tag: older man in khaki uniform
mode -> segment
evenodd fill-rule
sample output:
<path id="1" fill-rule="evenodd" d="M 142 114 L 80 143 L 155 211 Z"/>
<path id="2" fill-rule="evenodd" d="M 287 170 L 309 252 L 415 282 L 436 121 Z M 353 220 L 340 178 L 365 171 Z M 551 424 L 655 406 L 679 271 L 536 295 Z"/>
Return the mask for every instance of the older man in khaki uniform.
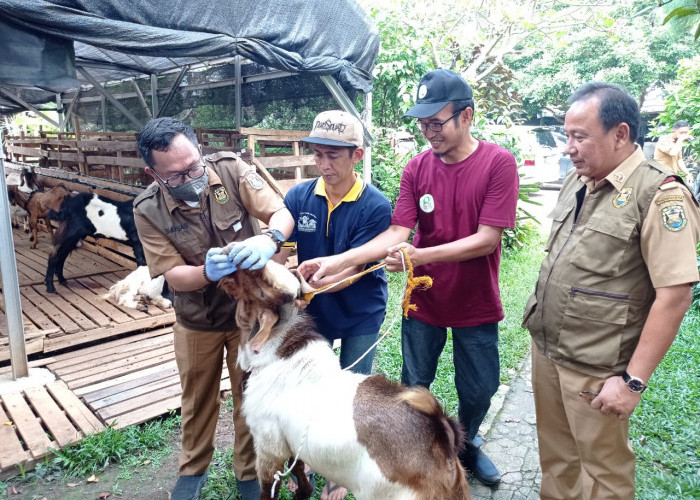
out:
<path id="1" fill-rule="evenodd" d="M 224 357 L 227 364 L 233 395 L 235 438 L 233 463 L 239 490 L 244 500 L 258 500 L 260 496 L 252 438 L 242 413 L 241 371 L 237 364 L 239 334 L 235 320 L 236 303 L 216 285 L 219 278 L 240 268 L 261 267 L 279 248 L 292 229 L 282 222 L 291 217 L 281 197 L 248 165 L 231 153 L 221 152 L 202 158 L 194 132 L 184 124 L 171 118 L 159 118 L 148 123 L 138 136 L 139 152 L 148 166 L 146 170 L 156 180 L 134 201 L 134 217 L 151 275 L 156 276 L 163 274 L 174 292 L 174 349 L 182 387 L 182 449 L 179 466 L 179 478 L 171 494 L 171 500 L 190 500 L 198 498 L 214 449 L 214 438 L 219 410 L 220 381 Z M 219 248 L 238 240 L 235 259 L 223 254 Z M 269 224 L 269 232 L 261 234 L 255 217 Z"/>
<path id="2" fill-rule="evenodd" d="M 563 183 L 557 205 L 551 215 L 554 221 L 536 288 L 526 307 L 523 325 L 530 330 L 533 341 L 533 382 L 542 473 L 541 499 L 634 499 L 635 456 L 628 439 L 629 418 L 636 407 L 651 376 L 672 343 L 692 299 L 691 285 L 699 280 L 695 248 L 700 237 L 700 211 L 683 181 L 658 163 L 647 160 L 634 141 L 638 134 L 639 112 L 636 102 L 618 86 L 592 81 L 573 93 L 565 121 L 567 152 L 576 168 Z"/>

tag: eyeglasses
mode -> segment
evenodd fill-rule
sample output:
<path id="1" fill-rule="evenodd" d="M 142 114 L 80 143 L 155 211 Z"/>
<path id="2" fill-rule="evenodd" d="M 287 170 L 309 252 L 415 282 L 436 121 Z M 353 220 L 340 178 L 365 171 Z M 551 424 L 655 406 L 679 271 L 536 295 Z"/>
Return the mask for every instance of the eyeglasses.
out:
<path id="1" fill-rule="evenodd" d="M 425 132 L 428 129 L 435 132 L 439 132 L 442 131 L 443 125 L 452 119 L 464 110 L 458 110 L 445 120 L 441 122 L 432 122 L 426 123 L 419 121 L 416 122 L 416 126 L 421 132 Z"/>
<path id="2" fill-rule="evenodd" d="M 187 169 L 171 176 L 166 179 L 162 179 L 153 169 L 151 169 L 156 177 L 165 184 L 170 187 L 176 187 L 181 185 L 187 181 L 186 177 L 193 179 L 198 179 L 204 174 L 206 166 L 205 164 L 201 164 Z"/>

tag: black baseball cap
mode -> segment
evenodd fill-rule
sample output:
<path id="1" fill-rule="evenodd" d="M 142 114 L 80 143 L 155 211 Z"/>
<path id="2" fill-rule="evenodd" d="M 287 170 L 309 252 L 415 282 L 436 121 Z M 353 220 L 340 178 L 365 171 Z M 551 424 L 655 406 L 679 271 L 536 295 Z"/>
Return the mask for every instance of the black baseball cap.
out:
<path id="1" fill-rule="evenodd" d="M 403 117 L 412 117 L 420 119 L 432 116 L 438 112 L 450 102 L 473 99 L 473 91 L 471 87 L 462 76 L 450 70 L 444 69 L 436 69 L 428 73 L 420 80 L 418 88 L 416 105 L 407 112 Z"/>

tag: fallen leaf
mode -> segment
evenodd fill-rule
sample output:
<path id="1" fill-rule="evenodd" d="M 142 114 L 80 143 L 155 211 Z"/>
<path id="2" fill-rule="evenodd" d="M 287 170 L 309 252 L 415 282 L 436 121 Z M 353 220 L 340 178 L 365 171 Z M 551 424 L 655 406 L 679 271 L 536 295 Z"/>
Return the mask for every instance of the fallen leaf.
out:
<path id="1" fill-rule="evenodd" d="M 141 463 L 144 465 L 149 465 L 151 462 L 151 460 L 145 460 Z"/>
<path id="2" fill-rule="evenodd" d="M 67 486 L 72 488 L 78 486 L 82 484 L 81 482 L 76 482 L 78 483 L 67 483 Z"/>
<path id="3" fill-rule="evenodd" d="M 93 473 L 87 480 L 88 483 L 95 483 L 99 482 L 99 478 L 95 475 Z"/>
<path id="4" fill-rule="evenodd" d="M 112 495 L 108 492 L 102 492 L 104 493 L 100 493 L 98 497 L 99 500 L 105 500 L 107 499 Z"/>
<path id="5" fill-rule="evenodd" d="M 6 490 L 7 496 L 13 496 L 21 494 L 21 490 L 16 490 L 18 489 L 13 486 L 8 486 Z"/>

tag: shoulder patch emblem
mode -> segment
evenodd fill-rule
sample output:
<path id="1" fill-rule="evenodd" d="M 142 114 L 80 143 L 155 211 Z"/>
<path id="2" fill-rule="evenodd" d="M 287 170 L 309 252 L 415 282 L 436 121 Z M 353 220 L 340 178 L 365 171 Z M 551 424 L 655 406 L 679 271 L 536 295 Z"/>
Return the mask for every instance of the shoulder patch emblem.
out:
<path id="1" fill-rule="evenodd" d="M 629 187 L 625 187 L 620 190 L 617 196 L 613 197 L 613 206 L 616 208 L 621 208 L 628 204 L 630 200 L 632 194 L 633 188 Z"/>
<path id="2" fill-rule="evenodd" d="M 214 192 L 214 195 L 216 202 L 223 205 L 229 201 L 229 195 L 225 187 L 222 186 L 217 188 Z"/>
<path id="3" fill-rule="evenodd" d="M 426 213 L 432 213 L 435 207 L 433 198 L 431 194 L 425 194 L 420 198 L 419 202 L 419 206 L 422 211 Z"/>
<path id="4" fill-rule="evenodd" d="M 657 199 L 655 203 L 658 205 L 672 201 L 683 202 L 685 196 L 681 195 L 666 195 L 668 196 L 663 196 Z"/>
<path id="5" fill-rule="evenodd" d="M 244 176 L 253 189 L 260 190 L 263 186 L 263 180 L 255 171 L 251 171 Z"/>
<path id="6" fill-rule="evenodd" d="M 675 232 L 682 230 L 687 225 L 687 219 L 682 205 L 673 205 L 662 208 L 661 212 L 663 224 L 667 230 Z"/>

